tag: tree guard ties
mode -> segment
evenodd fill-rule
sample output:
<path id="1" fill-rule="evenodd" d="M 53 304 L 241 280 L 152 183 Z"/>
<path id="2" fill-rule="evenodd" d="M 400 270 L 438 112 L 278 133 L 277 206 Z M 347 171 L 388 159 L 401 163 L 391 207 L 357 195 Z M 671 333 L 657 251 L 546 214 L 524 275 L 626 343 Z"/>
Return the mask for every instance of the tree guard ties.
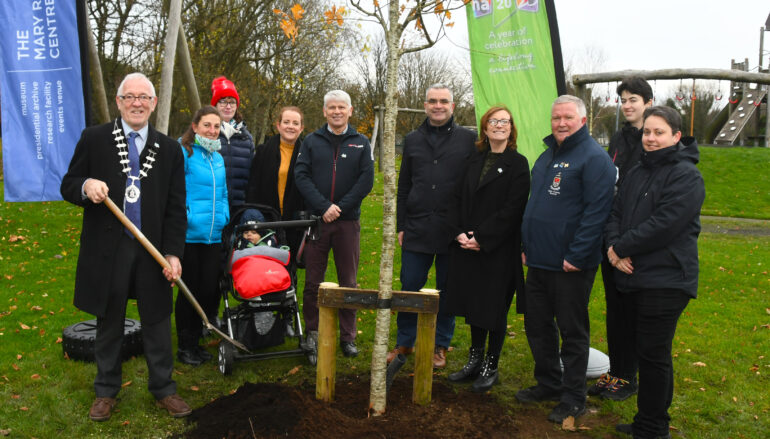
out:
<path id="1" fill-rule="evenodd" d="M 737 98 L 734 99 L 730 98 L 729 101 L 731 104 L 735 104 L 739 102 L 739 99 Z"/>

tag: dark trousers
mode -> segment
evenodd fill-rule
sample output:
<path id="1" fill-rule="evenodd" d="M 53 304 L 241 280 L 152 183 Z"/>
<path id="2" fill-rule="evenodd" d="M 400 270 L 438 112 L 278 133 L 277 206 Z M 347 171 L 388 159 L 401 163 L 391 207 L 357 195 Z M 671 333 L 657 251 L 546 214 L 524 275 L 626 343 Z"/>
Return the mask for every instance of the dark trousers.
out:
<path id="1" fill-rule="evenodd" d="M 639 361 L 639 386 L 637 402 L 637 413 L 634 418 L 633 429 L 634 437 L 642 438 L 668 435 L 670 418 L 668 411 L 672 401 L 674 380 L 671 352 L 673 339 L 679 317 L 691 298 L 681 290 L 661 289 L 626 293 L 622 293 L 622 298 L 634 312 L 628 316 L 632 321 L 634 329 L 631 340 L 636 348 Z"/>
<path id="2" fill-rule="evenodd" d="M 338 220 L 331 223 L 325 223 L 320 227 L 321 232 L 318 240 L 307 240 L 305 250 L 305 256 L 306 274 L 303 295 L 303 316 L 308 331 L 318 331 L 318 290 L 320 283 L 324 281 L 330 249 L 332 251 L 337 272 L 339 286 L 355 288 L 360 254 L 359 242 L 360 236 L 360 224 L 358 220 Z M 351 309 L 339 309 L 340 340 L 346 342 L 354 342 L 356 335 L 356 311 Z"/>
<path id="3" fill-rule="evenodd" d="M 436 289 L 440 291 L 439 302 L 439 311 L 437 315 L 435 341 L 435 346 L 449 347 L 452 339 L 455 326 L 455 316 L 443 313 L 445 298 L 444 292 L 448 275 L 448 254 L 431 254 L 409 251 L 402 248 L 400 280 L 402 285 L 402 291 L 418 291 L 425 286 L 430 269 L 435 259 L 436 275 Z M 397 346 L 413 347 L 416 339 L 417 313 L 399 312 L 397 316 Z"/>
<path id="4" fill-rule="evenodd" d="M 590 334 L 588 311 L 588 302 L 597 268 L 574 272 L 553 271 L 529 267 L 526 282 L 526 295 L 525 328 L 528 341 L 535 363 L 535 378 L 538 384 L 551 390 L 562 392 L 561 401 L 574 405 L 584 406 L 585 402 L 585 379 L 589 352 Z M 565 368 L 562 374 L 559 361 L 560 357 Z M 559 348 L 559 335 L 562 339 L 561 352 Z"/>
<path id="5" fill-rule="evenodd" d="M 629 301 L 622 300 L 623 294 L 618 291 L 614 279 L 614 267 L 604 258 L 601 264 L 602 277 L 605 291 L 606 309 L 606 326 L 608 350 L 610 362 L 610 375 L 621 378 L 630 382 L 636 382 L 636 376 L 638 368 L 638 361 L 635 347 L 631 340 L 634 329 L 631 321 L 628 317 L 632 312 Z"/>
<path id="6" fill-rule="evenodd" d="M 115 397 L 121 388 L 122 378 L 121 346 L 123 341 L 126 306 L 130 291 L 134 288 L 137 272 L 138 259 L 141 252 L 145 252 L 140 243 L 123 234 L 118 245 L 111 283 L 108 287 L 110 296 L 105 315 L 97 318 L 97 331 L 95 341 L 95 359 L 97 367 L 97 373 L 94 383 L 96 397 Z M 158 322 L 150 324 L 141 321 L 144 353 L 148 370 L 148 389 L 157 400 L 176 393 L 176 383 L 172 378 L 173 362 L 170 315 Z"/>
<path id="7" fill-rule="evenodd" d="M 220 295 L 218 288 L 222 247 L 221 243 L 213 244 L 186 243 L 182 263 L 182 279 L 201 306 L 207 316 L 216 316 L 220 300 Z M 184 294 L 180 291 L 177 295 L 175 306 L 175 322 L 179 349 L 190 349 L 196 347 L 202 335 L 203 322 L 201 318 Z"/>

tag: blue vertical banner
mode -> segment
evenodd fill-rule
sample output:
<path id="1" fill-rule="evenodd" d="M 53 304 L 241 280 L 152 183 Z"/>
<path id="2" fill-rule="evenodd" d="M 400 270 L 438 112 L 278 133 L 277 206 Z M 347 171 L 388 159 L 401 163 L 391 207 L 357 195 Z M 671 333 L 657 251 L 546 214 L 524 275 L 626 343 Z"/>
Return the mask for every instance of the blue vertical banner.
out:
<path id="1" fill-rule="evenodd" d="M 73 0 L 1 0 L 0 5 L 0 77 L 2 104 L 2 139 L 4 182 L 4 201 L 40 201 L 61 200 L 59 189 L 62 176 L 66 173 L 73 151 L 86 122 L 78 26 L 77 2 Z"/>

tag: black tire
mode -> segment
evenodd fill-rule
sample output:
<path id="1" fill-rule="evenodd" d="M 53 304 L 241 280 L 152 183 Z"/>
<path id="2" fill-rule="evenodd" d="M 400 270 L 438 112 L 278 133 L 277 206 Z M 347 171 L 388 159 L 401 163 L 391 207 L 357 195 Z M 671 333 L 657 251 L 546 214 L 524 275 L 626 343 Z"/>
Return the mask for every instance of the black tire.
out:
<path id="1" fill-rule="evenodd" d="M 70 359 L 91 362 L 95 361 L 94 352 L 94 346 L 96 331 L 96 320 L 86 320 L 67 327 L 63 330 L 62 339 L 62 345 L 64 354 Z M 123 342 L 121 348 L 121 358 L 123 362 L 133 357 L 143 354 L 143 342 L 140 322 L 136 320 L 127 318 L 125 321 Z"/>
<path id="2" fill-rule="evenodd" d="M 221 340 L 219 344 L 218 351 L 218 368 L 220 372 L 224 375 L 228 375 L 232 374 L 235 361 L 235 349 L 233 345 L 225 340 Z"/>

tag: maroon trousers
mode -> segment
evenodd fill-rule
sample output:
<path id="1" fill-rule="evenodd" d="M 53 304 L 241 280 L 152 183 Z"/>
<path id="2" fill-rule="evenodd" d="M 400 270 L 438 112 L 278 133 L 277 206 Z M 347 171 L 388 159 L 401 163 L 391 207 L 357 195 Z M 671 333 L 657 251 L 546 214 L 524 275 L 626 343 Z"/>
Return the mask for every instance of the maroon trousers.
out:
<path id="1" fill-rule="evenodd" d="M 329 251 L 333 251 L 334 262 L 336 267 L 339 286 L 355 288 L 360 252 L 359 242 L 360 236 L 360 224 L 358 220 L 338 220 L 331 223 L 322 224 L 319 240 L 308 240 L 304 251 L 305 255 L 306 275 L 303 296 L 303 313 L 307 331 L 318 331 L 318 290 L 320 283 L 324 281 L 326 271 L 328 263 Z M 356 337 L 356 311 L 349 309 L 339 309 L 340 340 L 344 342 L 353 342 Z"/>

